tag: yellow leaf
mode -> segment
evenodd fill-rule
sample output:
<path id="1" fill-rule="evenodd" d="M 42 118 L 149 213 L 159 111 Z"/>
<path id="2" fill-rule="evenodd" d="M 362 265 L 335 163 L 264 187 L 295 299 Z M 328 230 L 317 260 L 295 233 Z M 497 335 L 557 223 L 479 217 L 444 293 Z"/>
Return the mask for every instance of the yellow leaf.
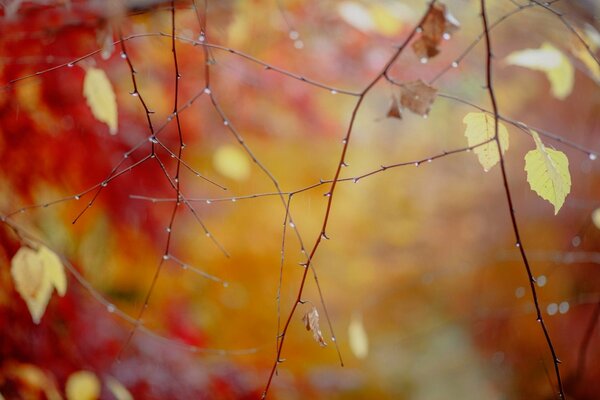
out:
<path id="1" fill-rule="evenodd" d="M 536 149 L 528 152 L 525 157 L 525 169 L 530 186 L 538 195 L 552 204 L 556 215 L 564 203 L 566 196 L 570 193 L 571 181 L 568 165 L 568 159 L 566 155 L 559 151 L 547 148 L 543 144 L 537 132 L 530 130 L 531 134 L 536 144 Z"/>
<path id="2" fill-rule="evenodd" d="M 469 148 L 485 142 L 493 138 L 495 133 L 494 117 L 482 112 L 470 112 L 462 120 L 467 126 L 465 134 L 468 140 Z M 478 157 L 480 163 L 486 172 L 499 162 L 500 158 L 497 145 L 494 140 L 484 145 L 474 148 L 473 151 Z M 498 132 L 500 144 L 503 154 L 509 147 L 509 139 L 508 132 L 505 126 L 499 122 L 498 125 Z"/>
<path id="3" fill-rule="evenodd" d="M 112 377 L 108 377 L 106 382 L 107 386 L 115 398 L 117 400 L 133 400 L 133 396 L 131 394 L 122 383 L 121 383 L 116 379 Z"/>
<path id="4" fill-rule="evenodd" d="M 70 375 L 66 383 L 65 391 L 67 400 L 94 400 L 99 398 L 101 389 L 100 382 L 94 373 L 87 371 L 79 371 Z"/>
<path id="5" fill-rule="evenodd" d="M 222 175 L 228 178 L 240 181 L 246 179 L 250 173 L 250 166 L 248 157 L 239 146 L 225 145 L 218 148 L 215 152 L 213 158 L 213 164 L 216 170 Z"/>
<path id="6" fill-rule="evenodd" d="M 361 315 L 353 315 L 349 325 L 348 330 L 349 344 L 352 352 L 357 358 L 361 359 L 365 358 L 368 354 L 369 350 L 369 346 L 367 334 L 364 327 Z"/>
<path id="7" fill-rule="evenodd" d="M 16 289 L 27 305 L 34 323 L 38 324 L 45 311 L 54 287 L 61 296 L 66 292 L 67 283 L 62 263 L 57 255 L 46 247 L 42 245 L 36 250 L 26 247 L 21 247 L 14 256 L 11 262 L 11 272 Z"/>
<path id="8" fill-rule="evenodd" d="M 103 70 L 96 68 L 89 68 L 86 72 L 84 80 L 83 93 L 94 116 L 98 120 L 107 124 L 112 135 L 116 134 L 118 121 L 117 114 L 117 107 L 116 98 L 111 83 Z"/>
<path id="9" fill-rule="evenodd" d="M 574 68 L 568 58 L 559 50 L 549 43 L 545 43 L 538 49 L 527 49 L 511 53 L 506 59 L 508 64 L 525 67 L 531 69 L 545 72 L 550 82 L 552 94 L 559 99 L 564 99 L 571 93 L 574 81 Z"/>
<path id="10" fill-rule="evenodd" d="M 593 224 L 597 227 L 596 228 L 600 229 L 600 208 L 597 208 L 592 212 L 592 216 L 591 216 Z"/>

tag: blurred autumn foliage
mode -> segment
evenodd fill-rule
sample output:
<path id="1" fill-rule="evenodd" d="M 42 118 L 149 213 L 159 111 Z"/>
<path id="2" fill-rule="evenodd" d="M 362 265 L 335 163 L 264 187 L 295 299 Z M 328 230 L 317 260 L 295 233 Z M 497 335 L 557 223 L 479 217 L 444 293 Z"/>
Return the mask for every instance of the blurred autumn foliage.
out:
<path id="1" fill-rule="evenodd" d="M 428 14 L 422 29 L 415 30 L 430 3 L 412 0 L 275 1 L 11 0 L 0 2 L 0 214 L 0 399 L 260 399 L 274 362 L 278 367 L 267 397 L 277 399 L 504 399 L 553 399 L 558 393 L 552 357 L 537 319 L 527 274 L 517 248 L 500 165 L 483 163 L 478 147 L 467 141 L 463 119 L 469 112 L 491 111 L 485 75 L 486 51 L 478 1 L 448 1 Z M 528 256 L 543 317 L 559 360 L 567 399 L 600 398 L 600 273 L 600 127 L 599 6 L 592 1 L 491 1 L 485 1 L 492 26 L 493 85 L 510 143 L 503 156 L 522 246 Z M 571 183 L 562 208 L 541 199 L 530 187 L 523 157 L 540 146 L 567 156 Z M 308 254 L 318 240 L 297 310 L 291 316 L 280 359 L 275 358 L 280 333 L 296 301 Z M 414 38 L 367 95 L 360 95 L 414 30 Z M 48 257 L 64 267 L 68 286 L 62 297 L 60 277 L 45 281 Z M 342 173 L 332 194 L 331 182 L 339 164 Z M 36 325 L 33 304 L 42 315 Z"/>

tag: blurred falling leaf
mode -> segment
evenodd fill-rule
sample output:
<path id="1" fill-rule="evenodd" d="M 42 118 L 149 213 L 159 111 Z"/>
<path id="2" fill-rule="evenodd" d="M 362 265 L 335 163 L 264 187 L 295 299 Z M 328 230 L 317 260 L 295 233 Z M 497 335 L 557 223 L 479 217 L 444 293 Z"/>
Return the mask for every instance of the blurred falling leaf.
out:
<path id="1" fill-rule="evenodd" d="M 327 345 L 322 335 L 319 324 L 319 315 L 317 309 L 313 306 L 310 311 L 305 314 L 302 319 L 305 325 L 306 330 L 312 331 L 314 340 L 319 343 L 320 346 L 324 347 Z"/>
<path id="2" fill-rule="evenodd" d="M 362 359 L 368 355 L 369 349 L 368 337 L 363 325 L 362 316 L 354 314 L 349 324 L 348 329 L 349 344 L 352 352 L 357 358 Z"/>
<path id="3" fill-rule="evenodd" d="M 131 394 L 123 384 L 116 379 L 112 377 L 108 377 L 106 381 L 107 386 L 115 398 L 117 400 L 133 400 L 133 396 Z"/>
<path id="4" fill-rule="evenodd" d="M 396 97 L 392 95 L 392 101 L 390 105 L 390 107 L 385 117 L 392 118 L 402 119 L 402 116 L 399 103 Z"/>
<path id="5" fill-rule="evenodd" d="M 596 208 L 592 213 L 592 221 L 596 228 L 600 229 L 600 208 Z"/>
<path id="6" fill-rule="evenodd" d="M 569 59 L 559 50 L 549 43 L 545 43 L 538 49 L 527 49 L 511 53 L 506 59 L 507 63 L 510 64 L 544 72 L 549 80 L 553 96 L 559 99 L 564 99 L 571 93 L 574 81 L 574 69 Z"/>
<path id="7" fill-rule="evenodd" d="M 542 142 L 537 132 L 530 130 L 532 136 L 536 145 L 536 149 L 528 152 L 525 157 L 525 169 L 530 186 L 539 196 L 548 201 L 554 206 L 555 215 L 558 213 L 570 191 L 571 185 L 571 180 L 568 165 L 568 157 L 563 153 L 556 150 L 546 148 Z"/>
<path id="8" fill-rule="evenodd" d="M 437 89 L 434 88 L 428 85 L 421 80 L 410 82 L 403 84 L 400 88 L 400 103 L 403 108 L 407 108 L 411 111 L 419 115 L 424 116 L 428 114 L 431 106 L 435 99 L 437 94 Z"/>
<path id="9" fill-rule="evenodd" d="M 118 121 L 117 116 L 117 107 L 116 98 L 111 83 L 103 70 L 96 68 L 89 68 L 86 72 L 84 80 L 83 93 L 94 116 L 98 120 L 107 124 L 112 135 L 116 134 Z"/>
<path id="10" fill-rule="evenodd" d="M 495 122 L 493 117 L 483 112 L 470 112 L 462 120 L 467 126 L 465 133 L 470 147 L 483 143 L 493 138 L 495 133 Z M 499 162 L 499 155 L 497 143 L 494 140 L 484 145 L 474 148 L 473 151 L 478 157 L 480 163 L 486 172 Z M 498 132 L 500 145 L 503 153 L 509 149 L 509 138 L 507 129 L 502 123 L 498 122 Z"/>
<path id="11" fill-rule="evenodd" d="M 100 382 L 94 373 L 87 371 L 79 371 L 70 375 L 66 383 L 65 391 L 67 400 L 94 400 L 99 398 L 101 387 Z"/>
<path id="12" fill-rule="evenodd" d="M 37 251 L 28 247 L 21 247 L 12 259 L 11 264 L 11 272 L 16 290 L 26 302 L 34 323 L 38 324 L 45 311 L 52 292 L 55 288 L 60 296 L 65 295 L 67 282 L 62 263 L 57 255 L 44 246 L 40 246 Z"/>
<path id="13" fill-rule="evenodd" d="M 426 62 L 430 58 L 436 56 L 439 52 L 439 46 L 443 38 L 448 40 L 453 32 L 459 29 L 460 24 L 446 9 L 446 5 L 437 3 L 432 6 L 421 27 L 421 36 L 413 42 L 412 46 L 413 50 L 417 56 L 422 62 Z"/>
<path id="14" fill-rule="evenodd" d="M 344 1 L 338 5 L 337 10 L 340 17 L 347 23 L 357 29 L 364 32 L 375 32 L 382 35 L 391 36 L 397 34 L 401 29 L 403 24 L 401 19 L 402 15 L 394 8 L 387 4 L 373 4 L 366 6 L 357 2 L 351 1 Z"/>
<path id="15" fill-rule="evenodd" d="M 102 60 L 108 60 L 114 51 L 113 32 L 112 26 L 108 23 L 104 22 L 96 31 L 96 36 L 98 45 L 102 48 L 101 55 Z"/>
<path id="16" fill-rule="evenodd" d="M 213 164 L 217 172 L 228 178 L 239 181 L 246 179 L 250 174 L 250 165 L 248 159 L 248 157 L 239 146 L 227 145 L 223 145 L 216 150 L 213 157 Z"/>

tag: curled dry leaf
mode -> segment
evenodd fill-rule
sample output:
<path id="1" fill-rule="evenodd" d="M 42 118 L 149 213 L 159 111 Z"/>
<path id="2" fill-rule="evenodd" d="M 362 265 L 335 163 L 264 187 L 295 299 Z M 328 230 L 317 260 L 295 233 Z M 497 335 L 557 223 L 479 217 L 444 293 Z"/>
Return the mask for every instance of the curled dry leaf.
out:
<path id="1" fill-rule="evenodd" d="M 428 114 L 437 94 L 437 89 L 428 85 L 421 80 L 410 82 L 403 84 L 400 88 L 400 103 L 403 108 L 407 108 L 411 111 L 419 115 L 424 116 Z"/>
<path id="2" fill-rule="evenodd" d="M 392 118 L 402 119 L 402 113 L 401 115 L 400 105 L 397 98 L 394 95 L 392 98 L 392 103 L 391 101 L 390 107 L 385 117 Z"/>
<path id="3" fill-rule="evenodd" d="M 57 255 L 46 247 L 42 245 L 37 250 L 27 247 L 21 247 L 12 259 L 11 264 L 11 274 L 17 291 L 27 304 L 34 323 L 39 323 L 45 311 L 53 290 L 56 289 L 59 295 L 63 296 L 66 291 L 67 282 L 66 277 L 62 263 Z"/>
<path id="4" fill-rule="evenodd" d="M 430 10 L 426 16 L 421 28 L 421 36 L 413 42 L 412 47 L 414 52 L 420 60 L 427 60 L 432 57 L 436 56 L 439 52 L 439 45 L 443 39 L 448 39 L 452 33 L 459 29 L 460 23 L 446 9 L 446 5 L 437 2 Z"/>
<path id="5" fill-rule="evenodd" d="M 319 322 L 319 315 L 317 309 L 313 306 L 310 311 L 305 314 L 302 319 L 305 326 L 306 330 L 312 331 L 314 340 L 321 346 L 324 347 L 327 345 L 324 339 L 320 329 Z"/>
<path id="6" fill-rule="evenodd" d="M 108 78 L 103 70 L 96 68 L 89 68 L 86 72 L 83 87 L 83 93 L 92 112 L 95 118 L 100 121 L 107 124 L 111 135 L 116 135 L 118 126 L 118 114 L 116 97 L 111 84 Z"/>

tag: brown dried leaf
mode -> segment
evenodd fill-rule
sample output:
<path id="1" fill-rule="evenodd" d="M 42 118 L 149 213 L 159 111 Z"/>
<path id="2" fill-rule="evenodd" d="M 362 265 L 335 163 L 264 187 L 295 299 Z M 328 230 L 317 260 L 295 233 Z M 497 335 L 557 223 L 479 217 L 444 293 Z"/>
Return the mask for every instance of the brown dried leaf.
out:
<path id="1" fill-rule="evenodd" d="M 314 340 L 322 347 L 324 347 L 327 345 L 324 339 L 320 329 L 319 322 L 319 315 L 317 309 L 313 305 L 312 309 L 303 316 L 302 320 L 305 326 L 306 330 L 312 331 Z"/>
<path id="2" fill-rule="evenodd" d="M 431 8 L 424 21 L 421 27 L 421 35 L 412 45 L 413 50 L 419 59 L 426 62 L 429 58 L 433 57 L 439 53 L 439 46 L 442 40 L 449 38 L 451 34 L 459 28 L 460 24 L 446 9 L 444 4 L 437 3 Z"/>
<path id="3" fill-rule="evenodd" d="M 396 97 L 394 95 L 392 98 L 392 102 L 388 111 L 385 117 L 392 118 L 402 119 L 402 116 L 399 103 Z"/>
<path id="4" fill-rule="evenodd" d="M 400 100 L 402 108 L 407 108 L 411 111 L 419 115 L 424 116 L 428 114 L 437 94 L 437 89 L 428 85 L 421 80 L 416 80 L 418 81 L 409 82 L 402 85 L 400 91 Z"/>

